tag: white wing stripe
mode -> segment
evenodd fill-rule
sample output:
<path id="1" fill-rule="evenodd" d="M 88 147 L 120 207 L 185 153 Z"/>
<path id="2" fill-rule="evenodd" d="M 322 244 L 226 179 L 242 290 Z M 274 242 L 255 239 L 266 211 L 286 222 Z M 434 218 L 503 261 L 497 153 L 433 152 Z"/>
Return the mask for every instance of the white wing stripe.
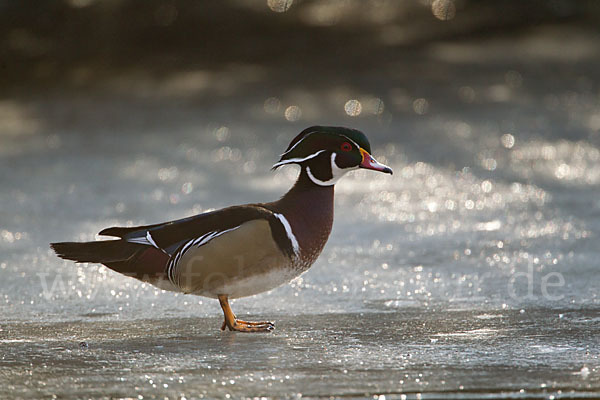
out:
<path id="1" fill-rule="evenodd" d="M 153 245 L 151 242 L 150 243 L 146 237 L 133 237 L 135 238 L 131 238 L 127 239 L 128 242 L 145 245 Z"/>
<path id="2" fill-rule="evenodd" d="M 158 246 L 152 237 L 150 231 L 146 231 L 146 235 L 145 236 L 137 237 L 130 238 L 126 240 L 127 242 L 145 245 L 151 246 L 159 250 L 168 255 L 170 255 L 165 250 Z"/>
<path id="3" fill-rule="evenodd" d="M 158 245 L 155 242 L 150 233 L 150 231 L 149 230 L 146 234 L 146 238 L 151 245 L 158 249 L 160 249 Z"/>
<path id="4" fill-rule="evenodd" d="M 205 234 L 195 239 L 192 239 L 186 242 L 176 254 L 170 260 L 168 264 L 167 271 L 167 275 L 169 279 L 174 285 L 179 286 L 176 282 L 175 277 L 177 274 L 177 270 L 178 264 L 185 253 L 193 246 L 197 248 L 201 247 L 209 242 L 213 239 L 226 233 L 234 230 L 240 227 L 241 225 L 226 230 L 220 231 L 212 231 Z"/>

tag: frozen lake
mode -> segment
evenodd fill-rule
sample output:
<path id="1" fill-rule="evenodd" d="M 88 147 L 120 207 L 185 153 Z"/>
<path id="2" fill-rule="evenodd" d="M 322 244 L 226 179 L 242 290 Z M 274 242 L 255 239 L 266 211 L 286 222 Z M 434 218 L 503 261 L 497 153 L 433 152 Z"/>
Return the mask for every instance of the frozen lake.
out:
<path id="1" fill-rule="evenodd" d="M 129 397 L 133 394 L 149 397 L 189 398 L 206 397 L 327 397 L 331 395 L 355 398 L 377 395 L 395 398 L 403 394 L 410 398 L 498 398 L 598 397 L 596 342 L 600 323 L 596 312 L 537 308 L 522 314 L 516 310 L 475 311 L 412 307 L 392 311 L 379 308 L 364 313 L 306 314 L 295 315 L 275 314 L 278 329 L 272 334 L 243 335 L 215 330 L 222 322 L 220 316 L 124 320 L 117 315 L 79 316 L 79 322 L 34 323 L 12 323 L 7 326 L 11 338 L 2 341 L 3 361 L 3 379 L 7 379 L 0 392 L 3 397 L 57 396 L 62 397 Z"/>
<path id="2" fill-rule="evenodd" d="M 395 55 L 380 52 L 377 65 L 344 69 L 344 80 L 302 80 L 284 90 L 268 79 L 270 71 L 251 65 L 232 65 L 228 70 L 172 72 L 158 80 L 132 73 L 89 88 L 15 90 L 0 101 L 0 397 L 170 397 L 344 397 L 427 398 L 596 398 L 600 396 L 600 246 L 600 103 L 598 35 L 583 28 L 536 27 L 520 37 L 441 42 Z M 268 170 L 292 138 L 302 129 L 316 123 L 345 125 L 362 129 L 371 140 L 374 156 L 394 169 L 393 177 L 362 171 L 353 173 L 336 187 L 336 217 L 331 238 L 318 262 L 298 280 L 270 292 L 233 302 L 237 315 L 277 321 L 273 334 L 235 334 L 219 331 L 223 316 L 215 300 L 164 292 L 96 265 L 78 265 L 58 259 L 48 248 L 49 241 L 91 240 L 105 226 L 162 222 L 229 205 L 276 199 L 293 184 L 296 169 Z M 284 58 L 275 70 L 299 72 Z M 421 70 L 416 79 L 405 72 Z"/>

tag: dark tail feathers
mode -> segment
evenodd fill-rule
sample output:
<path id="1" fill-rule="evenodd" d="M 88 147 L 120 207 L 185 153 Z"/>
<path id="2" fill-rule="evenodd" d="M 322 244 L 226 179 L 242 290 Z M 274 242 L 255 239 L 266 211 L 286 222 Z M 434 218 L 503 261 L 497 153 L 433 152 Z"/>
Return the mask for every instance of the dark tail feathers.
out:
<path id="1" fill-rule="evenodd" d="M 76 242 L 68 242 L 54 243 L 50 244 L 51 248 L 55 251 L 58 256 L 64 259 L 82 263 L 86 262 L 91 263 L 110 263 L 128 261 L 137 254 L 140 249 L 139 245 L 121 240 L 111 240 L 107 241 L 84 242 L 82 243 Z"/>

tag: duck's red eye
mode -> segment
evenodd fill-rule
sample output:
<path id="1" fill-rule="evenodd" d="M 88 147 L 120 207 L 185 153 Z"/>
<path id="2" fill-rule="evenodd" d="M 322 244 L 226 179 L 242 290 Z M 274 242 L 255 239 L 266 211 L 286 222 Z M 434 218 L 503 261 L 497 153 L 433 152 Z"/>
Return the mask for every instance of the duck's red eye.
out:
<path id="1" fill-rule="evenodd" d="M 349 142 L 345 142 L 341 144 L 341 150 L 345 152 L 348 152 L 352 150 L 352 146 Z"/>

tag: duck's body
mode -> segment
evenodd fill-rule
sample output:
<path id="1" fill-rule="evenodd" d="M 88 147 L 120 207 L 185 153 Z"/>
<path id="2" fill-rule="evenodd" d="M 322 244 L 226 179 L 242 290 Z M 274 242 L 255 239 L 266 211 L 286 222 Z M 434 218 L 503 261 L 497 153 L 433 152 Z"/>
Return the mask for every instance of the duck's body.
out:
<path id="1" fill-rule="evenodd" d="M 311 127 L 296 137 L 275 167 L 290 163 L 300 164 L 301 170 L 298 180 L 288 193 L 276 202 L 235 206 L 161 224 L 126 228 L 115 227 L 103 230 L 99 234 L 121 238 L 116 240 L 81 243 L 53 243 L 52 247 L 60 257 L 79 262 L 101 263 L 116 271 L 155 285 L 163 289 L 215 298 L 219 299 L 225 315 L 225 325 L 231 330 L 248 331 L 272 330 L 273 324 L 267 322 L 253 323 L 237 320 L 229 308 L 228 299 L 248 296 L 267 291 L 288 282 L 308 269 L 319 256 L 330 234 L 333 221 L 334 184 L 345 171 L 361 167 L 392 173 L 389 168 L 378 163 L 369 155 L 370 147 L 363 133 L 345 128 Z"/>

